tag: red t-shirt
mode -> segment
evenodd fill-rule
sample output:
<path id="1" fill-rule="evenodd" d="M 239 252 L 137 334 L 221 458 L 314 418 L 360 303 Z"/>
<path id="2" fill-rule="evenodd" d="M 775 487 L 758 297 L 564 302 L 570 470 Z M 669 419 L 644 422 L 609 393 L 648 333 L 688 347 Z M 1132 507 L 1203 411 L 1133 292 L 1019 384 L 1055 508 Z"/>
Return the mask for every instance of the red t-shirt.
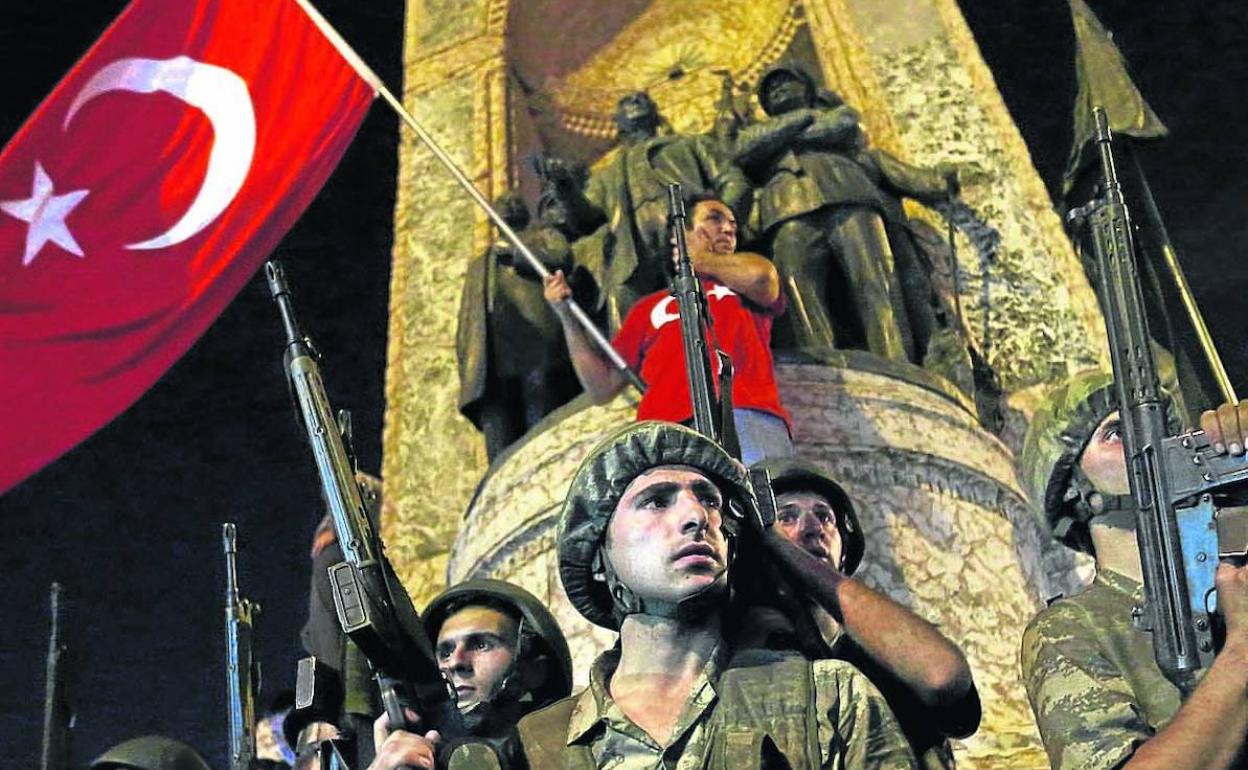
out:
<path id="1" fill-rule="evenodd" d="M 659 291 L 642 298 L 630 310 L 612 343 L 631 368 L 638 370 L 647 387 L 638 409 L 637 420 L 654 419 L 680 423 L 692 417 L 677 299 L 666 291 Z M 759 410 L 781 417 L 791 429 L 791 417 L 780 404 L 770 343 L 773 318 L 784 310 L 783 294 L 772 308 L 762 309 L 721 284 L 704 279 L 702 283 L 712 321 L 708 341 L 712 347 L 721 349 L 731 357 L 733 368 L 733 407 Z M 713 359 L 716 377 L 718 373 L 717 359 Z"/>

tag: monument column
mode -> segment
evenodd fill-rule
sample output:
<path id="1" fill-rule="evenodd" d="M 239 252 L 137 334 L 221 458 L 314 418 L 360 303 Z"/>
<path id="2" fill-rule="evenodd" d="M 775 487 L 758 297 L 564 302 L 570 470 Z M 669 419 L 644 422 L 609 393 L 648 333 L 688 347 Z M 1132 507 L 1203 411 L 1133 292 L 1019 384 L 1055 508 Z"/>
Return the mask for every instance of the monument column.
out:
<path id="1" fill-rule="evenodd" d="M 458 387 L 455 342 L 457 308 L 469 257 L 485 249 L 490 233 L 486 218 L 427 148 L 402 126 L 391 283 L 382 474 L 384 482 L 383 530 L 391 559 L 418 607 L 444 586 L 447 553 L 473 489 L 487 466 L 483 444 L 474 428 L 457 413 Z M 404 104 L 489 199 L 511 186 L 513 175 L 508 158 L 508 88 L 504 56 L 505 3 L 492 0 L 409 0 L 406 21 Z"/>

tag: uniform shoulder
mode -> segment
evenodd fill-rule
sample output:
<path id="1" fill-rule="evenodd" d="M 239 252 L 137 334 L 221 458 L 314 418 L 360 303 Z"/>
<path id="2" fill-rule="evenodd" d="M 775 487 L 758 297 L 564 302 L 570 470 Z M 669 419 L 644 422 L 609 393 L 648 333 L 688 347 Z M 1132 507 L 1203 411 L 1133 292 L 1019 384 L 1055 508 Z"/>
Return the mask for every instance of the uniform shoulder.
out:
<path id="1" fill-rule="evenodd" d="M 1024 632 L 1024 639 L 1059 635 L 1065 635 L 1070 627 L 1086 625 L 1105 614 L 1120 611 L 1122 598 L 1114 591 L 1098 581 L 1093 583 L 1079 593 L 1069 597 L 1062 597 L 1054 601 L 1034 616 L 1028 624 Z"/>

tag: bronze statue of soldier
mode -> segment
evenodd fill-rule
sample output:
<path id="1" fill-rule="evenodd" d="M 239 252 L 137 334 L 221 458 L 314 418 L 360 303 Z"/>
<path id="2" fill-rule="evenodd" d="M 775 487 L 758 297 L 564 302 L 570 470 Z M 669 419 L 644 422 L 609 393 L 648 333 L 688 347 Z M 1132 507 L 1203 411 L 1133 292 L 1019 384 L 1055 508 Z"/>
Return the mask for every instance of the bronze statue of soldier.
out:
<path id="1" fill-rule="evenodd" d="M 577 264 L 593 276 L 600 288 L 595 310 L 603 311 L 611 331 L 617 330 L 628 309 L 639 298 L 667 285 L 663 266 L 671 259 L 667 228 L 667 185 L 679 182 L 687 194 L 702 191 L 717 193 L 743 221 L 748 210 L 750 187 L 739 170 L 725 159 L 720 142 L 710 135 L 658 135 L 662 121 L 656 104 L 645 91 L 629 93 L 619 100 L 615 115 L 619 144 L 590 176 L 583 189 L 565 181 L 559 186 L 575 229 L 584 236 L 574 244 Z"/>
<path id="2" fill-rule="evenodd" d="M 777 347 L 814 348 L 863 348 L 888 359 L 920 363 L 932 328 L 931 286 L 910 245 L 902 196 L 928 203 L 946 199 L 953 181 L 950 169 L 913 167 L 886 153 L 869 148 L 856 111 L 831 92 L 818 90 L 810 77 L 799 69 L 778 67 L 761 78 L 756 94 L 768 120 L 742 130 L 736 140 L 734 160 L 757 187 L 756 200 L 760 230 L 790 298 L 788 329 L 778 328 Z"/>
<path id="3" fill-rule="evenodd" d="M 545 416 L 580 392 L 564 343 L 560 323 L 544 299 L 541 279 L 509 242 L 501 238 L 469 263 L 460 305 L 456 342 L 460 381 L 459 411 L 483 432 L 490 461 Z M 564 230 L 567 215 L 558 200 L 545 195 L 539 203 L 539 224 L 530 227 L 530 214 L 524 201 L 517 192 L 506 192 L 494 203 L 497 211 L 549 270 L 571 270 L 571 251 Z"/>

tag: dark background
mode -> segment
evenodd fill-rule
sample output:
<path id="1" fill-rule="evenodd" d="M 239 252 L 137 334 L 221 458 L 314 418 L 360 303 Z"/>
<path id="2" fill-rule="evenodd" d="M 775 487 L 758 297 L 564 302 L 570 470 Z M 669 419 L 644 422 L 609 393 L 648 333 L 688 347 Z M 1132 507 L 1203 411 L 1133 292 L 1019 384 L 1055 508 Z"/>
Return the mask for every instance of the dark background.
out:
<path id="1" fill-rule="evenodd" d="M 258 279 L 246 288 L 187 355 L 131 409 L 58 461 L 0 499 L 0 629 L 0 766 L 22 768 L 37 766 L 47 628 L 47 586 L 58 579 L 68 591 L 67 620 L 76 657 L 74 767 L 81 767 L 114 742 L 151 731 L 177 736 L 199 749 L 216 767 L 225 767 L 221 522 L 238 522 L 243 591 L 265 606 L 258 624 L 267 698 L 292 685 L 298 630 L 305 614 L 309 537 L 320 507 L 311 459 L 293 418 L 280 364 L 282 341 L 277 312 Z M 1248 22 L 1237 3 L 1172 4 L 1101 0 L 1090 4 L 1114 32 L 1142 90 L 1174 136 L 1145 150 L 1144 163 L 1173 239 L 1238 388 L 1248 391 L 1248 357 L 1237 317 L 1248 279 L 1239 254 L 1248 234 L 1248 105 Z M 378 104 L 332 179 L 281 247 L 305 327 L 321 347 L 332 400 L 355 411 L 356 443 L 363 468 L 379 468 L 397 120 Z M 1074 90 L 1072 33 L 1066 3 L 1059 0 L 962 0 L 965 14 L 1050 191 L 1056 193 L 1070 140 L 1070 113 Z M 0 138 L 5 141 L 125 4 L 116 0 L 44 0 L 7 3 L 0 13 Z M 396 92 L 400 84 L 402 0 L 318 0 L 317 5 Z"/>

